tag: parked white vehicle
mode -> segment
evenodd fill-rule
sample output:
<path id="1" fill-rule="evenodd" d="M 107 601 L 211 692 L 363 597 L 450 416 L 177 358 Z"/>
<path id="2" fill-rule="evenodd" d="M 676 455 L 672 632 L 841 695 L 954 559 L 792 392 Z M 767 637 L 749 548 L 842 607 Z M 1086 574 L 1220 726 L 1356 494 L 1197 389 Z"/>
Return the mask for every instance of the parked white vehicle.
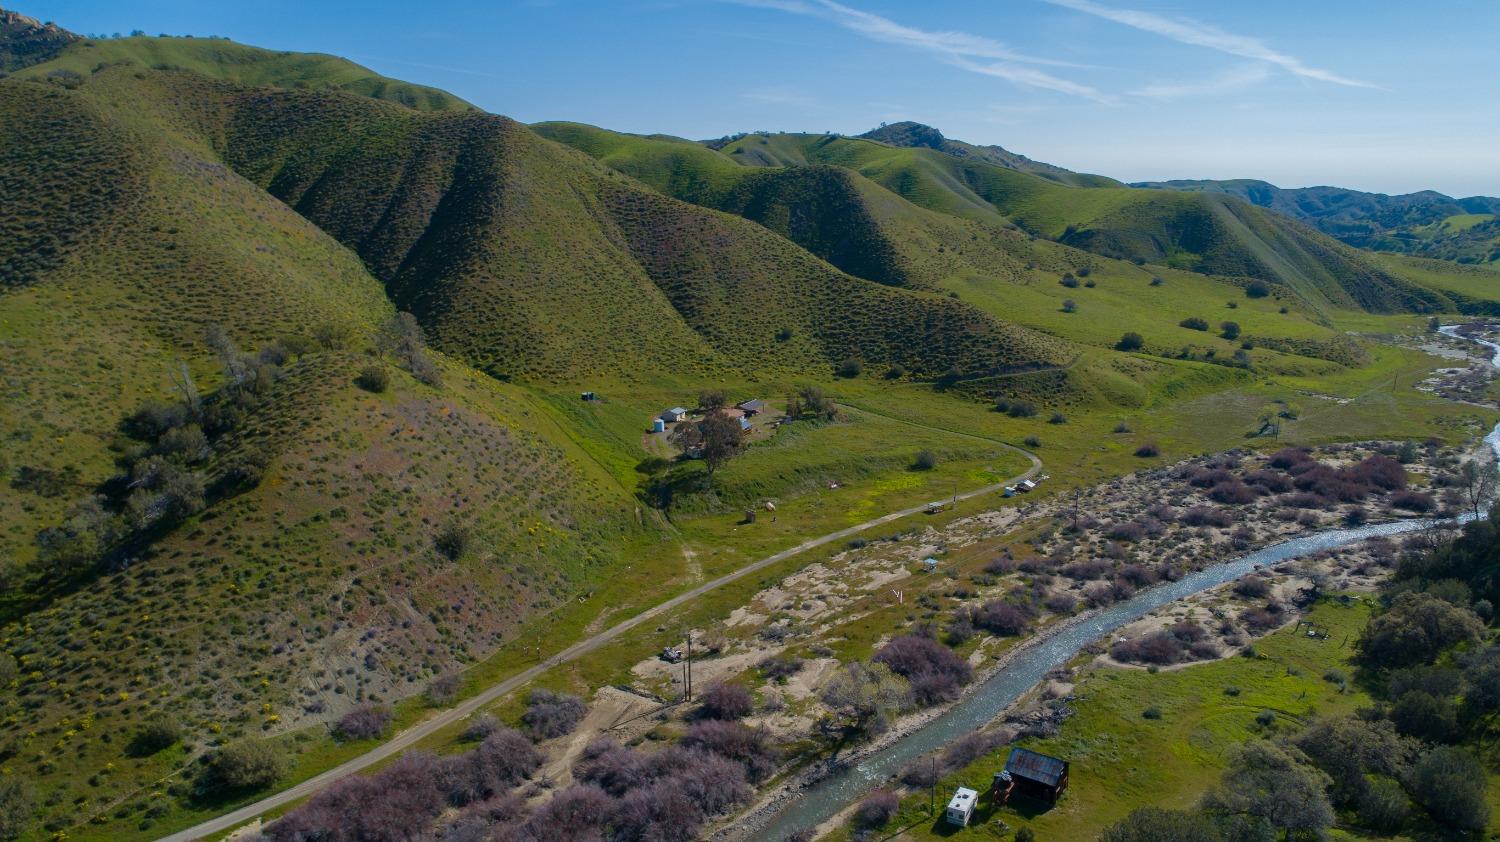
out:
<path id="1" fill-rule="evenodd" d="M 961 827 L 967 827 L 975 808 L 978 794 L 976 790 L 964 787 L 959 787 L 948 804 L 944 815 L 947 823 Z"/>

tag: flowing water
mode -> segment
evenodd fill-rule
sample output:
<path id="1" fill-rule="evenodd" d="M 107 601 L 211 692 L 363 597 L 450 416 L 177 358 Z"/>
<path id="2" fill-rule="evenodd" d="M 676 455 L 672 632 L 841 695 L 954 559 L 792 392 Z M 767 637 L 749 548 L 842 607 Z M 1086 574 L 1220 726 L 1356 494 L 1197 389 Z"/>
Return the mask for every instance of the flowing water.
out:
<path id="1" fill-rule="evenodd" d="M 1434 520 L 1414 520 L 1321 531 L 1277 544 L 1140 593 L 1015 652 L 1010 663 L 943 714 L 886 747 L 826 777 L 794 796 L 763 826 L 752 832 L 756 839 L 780 840 L 793 831 L 817 827 L 881 782 L 903 770 L 912 761 L 985 726 L 1054 669 L 1068 662 L 1084 647 L 1107 634 L 1170 603 L 1239 578 L 1259 568 L 1320 551 L 1349 545 L 1371 538 L 1422 530 L 1435 524 Z M 1485 438 L 1500 459 L 1500 424 Z M 1493 363 L 1500 368 L 1500 344 L 1463 336 L 1495 350 Z M 1446 335 L 1459 336 L 1452 328 L 1441 328 Z"/>

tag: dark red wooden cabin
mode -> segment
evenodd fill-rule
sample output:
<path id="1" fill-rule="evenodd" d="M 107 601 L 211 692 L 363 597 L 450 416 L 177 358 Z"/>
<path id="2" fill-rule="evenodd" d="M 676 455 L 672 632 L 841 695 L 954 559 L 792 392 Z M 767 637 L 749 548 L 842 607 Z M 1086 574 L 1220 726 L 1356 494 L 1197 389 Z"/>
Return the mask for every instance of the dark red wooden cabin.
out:
<path id="1" fill-rule="evenodd" d="M 997 806 L 1005 803 L 1016 793 L 1054 803 L 1067 787 L 1069 766 L 1067 761 L 1021 748 L 1012 748 L 1003 771 L 994 774 L 991 792 L 992 802 Z"/>

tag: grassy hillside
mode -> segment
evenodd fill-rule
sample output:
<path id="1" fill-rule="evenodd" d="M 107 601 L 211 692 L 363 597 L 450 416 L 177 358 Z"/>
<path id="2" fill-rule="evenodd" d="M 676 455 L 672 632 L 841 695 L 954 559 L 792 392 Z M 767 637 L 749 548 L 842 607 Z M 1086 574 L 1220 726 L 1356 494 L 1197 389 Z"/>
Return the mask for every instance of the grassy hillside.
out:
<path id="1" fill-rule="evenodd" d="M 122 65 L 132 67 L 183 71 L 249 86 L 267 86 L 292 89 L 344 91 L 366 97 L 388 101 L 423 111 L 474 111 L 475 107 L 444 91 L 384 77 L 350 61 L 329 55 L 266 50 L 214 38 L 136 36 L 117 39 L 80 39 L 47 60 L 46 67 L 19 74 L 25 79 L 49 75 L 55 78 L 84 77 L 96 71 L 100 65 Z"/>
<path id="2" fill-rule="evenodd" d="M 1500 315 L 1500 271 L 1489 267 L 1457 264 L 1449 261 L 1383 253 L 1372 258 L 1391 272 L 1435 290 L 1455 302 L 1460 313 L 1489 316 Z"/>
<path id="3" fill-rule="evenodd" d="M 956 218 L 918 206 L 846 168 L 825 164 L 779 167 L 736 167 L 727 155 L 674 139 L 625 135 L 579 124 L 552 123 L 535 126 L 538 133 L 569 144 L 663 192 L 753 219 L 853 273 L 885 282 L 921 286 L 949 293 L 1000 318 L 1087 346 L 1110 349 L 1127 329 L 1142 334 L 1147 352 L 1160 357 L 1204 357 L 1229 362 L 1242 343 L 1216 337 L 1220 321 L 1235 321 L 1257 346 L 1247 357 L 1258 370 L 1285 373 L 1327 372 L 1358 361 L 1362 352 L 1338 332 L 1318 323 L 1318 313 L 1289 294 L 1247 299 L 1241 281 L 1102 257 L 975 219 Z M 1130 364 L 1105 356 L 1085 355 L 1064 370 L 1036 374 L 961 372 L 963 388 L 973 393 L 1043 401 L 1049 405 L 1140 405 L 1143 382 L 1176 377 L 1173 364 Z M 1179 323 L 1197 317 L 1215 331 L 1192 330 Z"/>
<path id="4" fill-rule="evenodd" d="M 438 391 L 389 366 L 391 387 L 378 395 L 355 386 L 372 332 L 394 312 L 383 285 L 354 254 L 314 224 L 222 163 L 203 129 L 210 112 L 185 101 L 168 114 L 155 110 L 182 72 L 116 66 L 77 80 L 0 79 L 0 182 L 16 200 L 0 213 L 6 283 L 0 294 L 0 337 L 6 356 L 0 414 L 6 481 L 0 488 L 5 663 L 20 671 L 0 697 L 0 753 L 46 797 L 38 826 L 69 827 L 111 813 L 150 825 L 145 785 L 189 767 L 196 754 L 238 735 L 276 734 L 338 715 L 359 700 L 390 700 L 418 693 L 433 676 L 493 654 L 526 619 L 554 608 L 619 564 L 622 549 L 640 530 L 632 490 L 602 471 L 519 390 L 440 359 L 444 386 Z M 134 534 L 106 568 L 58 576 L 28 567 L 37 555 L 33 538 L 95 492 L 123 497 L 129 469 L 153 443 L 125 437 L 123 421 L 148 401 L 178 401 L 174 380 L 185 368 L 211 402 L 223 381 L 222 367 L 202 338 L 213 324 L 224 324 L 234 342 L 250 352 L 276 348 L 263 393 L 252 409 L 216 419 L 212 456 L 187 456 L 206 489 L 204 508 L 183 521 Z M 136 727 L 164 710 L 189 733 L 189 747 L 139 758 L 125 751 Z M 232 479 L 245 463 L 263 466 L 259 483 L 242 489 Z M 435 540 L 450 530 L 465 535 L 461 551 L 444 556 Z"/>
<path id="5" fill-rule="evenodd" d="M 976 159 L 1019 171 L 1033 174 L 1064 185 L 1080 187 L 1119 187 L 1121 183 L 1105 176 L 1078 173 L 1050 164 L 1033 160 L 998 146 L 980 146 L 944 137 L 940 131 L 932 127 L 909 121 L 886 124 L 858 136 L 897 147 L 931 148 L 956 157 Z"/>
<path id="6" fill-rule="evenodd" d="M 941 214 L 919 207 L 853 171 L 832 165 L 750 168 L 737 165 L 727 156 L 698 145 L 667 138 L 627 135 L 580 124 L 544 123 L 533 127 L 539 134 L 573 147 L 669 196 L 745 217 L 789 239 L 850 274 L 887 284 L 937 288 L 945 278 L 962 271 L 981 271 L 993 276 L 1016 277 L 1038 259 L 1025 236 L 1007 226 L 990 226 Z M 1073 268 L 1062 262 L 1047 260 L 1050 268 Z"/>
<path id="7" fill-rule="evenodd" d="M 390 391 L 375 396 L 354 385 L 362 354 L 313 354 L 290 365 L 265 401 L 223 447 L 226 461 L 251 448 L 270 460 L 259 487 L 219 502 L 155 542 L 125 570 L 83 585 L 0 629 L 24 673 L 15 696 L 7 702 L 0 748 L 43 791 L 84 795 L 85 815 L 135 791 L 144 776 L 165 774 L 182 761 L 178 753 L 135 759 L 119 757 L 135 728 L 158 712 L 169 713 L 200 748 L 217 741 L 280 732 L 337 715 L 357 702 L 388 702 L 420 692 L 435 676 L 484 657 L 510 638 L 525 618 L 558 605 L 615 562 L 633 524 L 627 498 L 607 479 L 534 432 L 525 401 L 458 366 L 449 366 L 441 393 L 397 373 Z M 450 530 L 464 530 L 464 549 L 449 557 L 435 539 Z M 43 813 L 72 825 L 81 807 L 70 803 Z M 85 786 L 82 779 L 110 765 L 123 767 Z"/>
<path id="8" fill-rule="evenodd" d="M 1281 284 L 1318 307 L 1360 307 L 1379 311 L 1448 306 L 1441 297 L 1389 275 L 1352 250 L 1295 223 L 1224 196 L 1124 188 L 1073 188 L 1026 173 L 928 148 L 894 147 L 872 141 L 825 135 L 750 135 L 730 143 L 723 150 L 731 159 L 750 165 L 828 163 L 850 168 L 925 208 L 993 224 L 1012 222 L 1029 232 L 1108 256 L 1171 265 L 1205 273 L 1251 278 Z"/>
<path id="9" fill-rule="evenodd" d="M 149 398 L 166 394 L 178 359 L 202 376 L 212 364 L 200 341 L 209 323 L 228 322 L 238 342 L 253 349 L 288 334 L 311 335 L 320 324 L 363 337 L 391 310 L 379 287 L 354 257 L 321 231 L 227 169 L 196 158 L 164 135 L 148 135 L 109 115 L 90 100 L 64 88 L 11 79 L 0 82 L 1 133 L 0 182 L 19 199 L 0 212 L 0 262 L 7 274 L 0 334 L 8 352 L 0 427 L 12 471 L 28 467 L 71 478 L 63 487 L 40 495 L 8 484 L 0 488 L 4 555 L 22 562 L 31 556 L 31 531 L 115 471 L 110 447 L 121 419 Z"/>
<path id="10" fill-rule="evenodd" d="M 633 137 L 571 124 L 523 125 L 329 57 L 267 52 L 212 39 L 136 38 L 72 43 L 0 84 L 0 441 L 0 758 L 40 787 L 39 833 L 144 838 L 223 806 L 193 794 L 199 755 L 239 736 L 275 736 L 298 757 L 286 780 L 308 776 L 359 748 L 332 743 L 325 723 L 360 701 L 396 702 L 404 723 L 426 710 L 417 697 L 434 675 L 466 667 L 471 688 L 711 577 L 820 534 L 1015 474 L 1021 459 L 1001 444 L 1032 440 L 1072 483 L 1118 473 L 1144 435 L 1175 453 L 1241 439 L 1267 401 L 1304 393 L 1353 398 L 1304 438 L 1426 429 L 1436 398 L 1360 402 L 1396 375 L 1412 380 L 1432 360 L 1345 337 L 1326 313 L 1373 330 L 1415 324 L 1338 308 L 1397 306 L 1405 295 L 1322 240 L 1180 194 L 1071 187 L 971 156 L 830 137 L 745 137 L 721 150 L 668 137 Z M 706 487 L 698 463 L 676 464 L 683 498 L 666 514 L 645 507 L 643 458 L 673 451 L 645 429 L 651 417 L 712 387 L 774 403 L 806 384 L 826 389 L 840 404 L 837 420 L 767 428 Z M 431 376 L 414 377 L 381 337 L 397 310 L 412 312 L 433 343 Z M 185 726 L 185 741 L 156 755 L 126 752 L 136 727 L 163 711 Z M 148 401 L 180 402 L 191 392 L 203 403 L 161 431 L 132 416 Z M 1422 279 L 1415 263 L 1399 273 L 1465 301 L 1481 296 L 1481 278 Z M 165 520 L 160 483 L 202 500 Z M 1244 277 L 1263 269 L 1284 285 L 1247 299 Z M 1036 402 L 1039 416 L 992 412 L 994 397 Z M 777 516 L 743 525 L 743 508 L 776 500 Z M 1136 249 L 1160 251 L 1158 266 L 1105 256 Z M 1234 269 L 1218 277 L 1171 267 L 1216 262 Z M 1141 333 L 1139 350 L 1114 350 L 1124 330 Z M 864 369 L 836 380 L 834 368 L 852 357 Z M 69 552 L 93 559 L 63 570 Z M 926 450 L 938 466 L 912 468 Z"/>
<path id="11" fill-rule="evenodd" d="M 1500 199 L 1479 196 L 1457 199 L 1430 190 L 1395 196 L 1333 187 L 1282 188 L 1257 180 L 1182 180 L 1142 183 L 1134 186 L 1234 196 L 1306 223 L 1353 246 L 1468 264 L 1488 264 L 1500 260 L 1500 226 L 1494 219 L 1500 211 Z"/>

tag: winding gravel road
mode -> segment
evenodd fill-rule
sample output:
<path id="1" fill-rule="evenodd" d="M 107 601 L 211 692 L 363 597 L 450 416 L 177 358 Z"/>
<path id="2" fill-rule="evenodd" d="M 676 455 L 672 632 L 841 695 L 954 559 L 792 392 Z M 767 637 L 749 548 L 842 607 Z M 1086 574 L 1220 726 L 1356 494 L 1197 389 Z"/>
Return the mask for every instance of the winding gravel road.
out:
<path id="1" fill-rule="evenodd" d="M 473 697 L 406 730 L 369 751 L 283 791 L 163 838 L 159 842 L 188 842 L 228 831 L 264 814 L 314 794 L 335 781 L 406 751 L 434 733 L 467 717 L 483 707 L 521 687 L 552 668 L 574 660 L 597 649 L 643 623 L 648 622 L 718 588 L 804 552 L 926 510 L 926 503 L 888 513 L 869 521 L 808 540 L 702 584 L 573 645 L 527 669 L 493 685 Z M 988 494 L 1037 475 L 1044 464 L 1033 452 L 987 438 L 1001 448 L 1024 455 L 1032 464 L 1027 471 L 1009 479 L 956 495 L 955 500 L 965 500 Z"/>

